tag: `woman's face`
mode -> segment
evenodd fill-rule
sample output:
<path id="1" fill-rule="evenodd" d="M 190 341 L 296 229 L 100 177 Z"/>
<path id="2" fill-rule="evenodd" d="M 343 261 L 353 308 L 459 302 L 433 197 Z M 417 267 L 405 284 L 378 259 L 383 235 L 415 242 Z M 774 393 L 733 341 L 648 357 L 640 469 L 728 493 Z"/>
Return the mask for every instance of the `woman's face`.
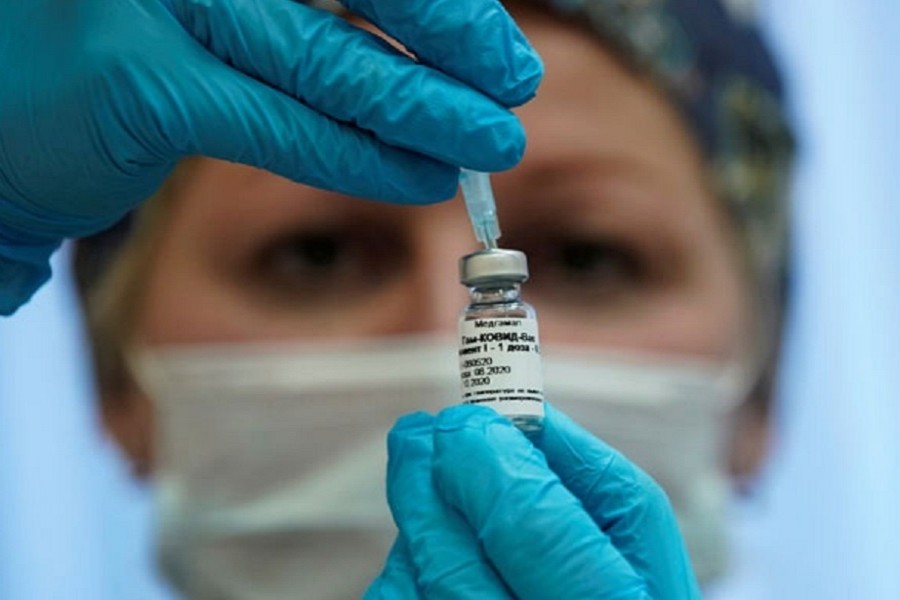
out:
<path id="1" fill-rule="evenodd" d="M 624 70 L 594 39 L 576 29 L 530 13 L 521 13 L 518 21 L 545 60 L 546 76 L 536 99 L 517 111 L 529 135 L 527 154 L 519 167 L 493 177 L 505 247 L 522 250 L 528 255 L 533 278 L 524 286 L 524 296 L 538 311 L 543 341 L 724 358 L 734 353 L 747 330 L 747 296 L 732 234 L 706 184 L 701 159 L 675 111 L 648 85 Z M 313 189 L 252 168 L 202 158 L 195 163 L 164 231 L 150 270 L 136 332 L 137 341 L 150 344 L 254 342 L 291 339 L 307 341 L 454 332 L 459 311 L 466 304 L 466 290 L 458 283 L 457 258 L 477 248 L 461 199 L 429 207 L 390 206 Z"/>

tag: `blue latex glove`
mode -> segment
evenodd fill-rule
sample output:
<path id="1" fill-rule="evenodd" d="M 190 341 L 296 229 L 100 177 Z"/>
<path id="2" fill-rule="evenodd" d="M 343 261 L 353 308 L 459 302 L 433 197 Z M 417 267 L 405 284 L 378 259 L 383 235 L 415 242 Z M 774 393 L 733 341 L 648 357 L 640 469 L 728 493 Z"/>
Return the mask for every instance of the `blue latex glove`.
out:
<path id="1" fill-rule="evenodd" d="M 48 258 L 65 237 L 84 236 L 109 226 L 155 190 L 181 156 L 200 154 L 262 167 L 300 182 L 363 197 L 406 203 L 426 203 L 453 196 L 460 166 L 487 171 L 505 170 L 520 161 L 526 141 L 519 122 L 507 109 L 532 97 L 542 74 L 540 61 L 511 19 L 496 0 L 348 0 L 347 6 L 399 40 L 419 58 L 417 62 L 334 15 L 287 0 L 7 0 L 0 3 L 0 315 L 12 312 L 49 277 Z"/>
<path id="2" fill-rule="evenodd" d="M 421 413 L 402 418 L 389 435 L 388 499 L 400 532 L 382 574 L 367 591 L 366 600 L 419 598 L 538 599 L 628 599 L 679 600 L 701 598 L 669 502 L 660 487 L 627 459 L 548 405 L 544 431 L 532 442 L 506 420 L 486 407 L 460 406 L 445 410 L 436 417 Z"/>

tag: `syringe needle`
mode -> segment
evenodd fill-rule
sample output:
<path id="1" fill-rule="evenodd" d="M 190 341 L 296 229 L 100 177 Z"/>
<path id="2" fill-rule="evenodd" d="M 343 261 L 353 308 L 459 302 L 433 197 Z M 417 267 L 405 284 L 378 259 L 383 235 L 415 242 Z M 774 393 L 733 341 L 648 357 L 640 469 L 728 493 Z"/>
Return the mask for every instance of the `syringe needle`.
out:
<path id="1" fill-rule="evenodd" d="M 461 168 L 460 179 L 460 184 L 465 201 L 469 217 L 477 239 L 488 249 L 497 248 L 497 240 L 500 236 L 500 231 L 496 211 L 495 203 L 488 173 L 479 172 Z"/>

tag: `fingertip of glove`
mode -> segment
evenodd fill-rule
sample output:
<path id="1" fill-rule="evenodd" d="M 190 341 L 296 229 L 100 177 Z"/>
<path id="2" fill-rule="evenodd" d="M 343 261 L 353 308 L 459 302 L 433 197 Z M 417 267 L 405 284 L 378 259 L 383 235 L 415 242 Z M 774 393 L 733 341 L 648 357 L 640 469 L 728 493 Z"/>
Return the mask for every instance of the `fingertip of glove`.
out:
<path id="1" fill-rule="evenodd" d="M 435 430 L 441 432 L 452 432 L 467 429 L 476 429 L 481 430 L 492 424 L 511 425 L 508 420 L 489 407 L 467 404 L 447 407 L 437 414 L 434 426 Z"/>
<path id="2" fill-rule="evenodd" d="M 11 316 L 23 305 L 29 301 L 37 291 L 51 276 L 50 266 L 46 262 L 33 264 L 23 263 L 0 256 L 0 316 Z"/>
<path id="3" fill-rule="evenodd" d="M 0 291 L 0 316 L 5 317 L 13 315 L 21 306 L 25 301 L 18 296 Z"/>
<path id="4" fill-rule="evenodd" d="M 424 412 L 418 412 L 400 417 L 388 434 L 387 444 L 388 450 L 388 463 L 387 474 L 388 480 L 396 479 L 402 471 L 409 472 L 400 465 L 412 465 L 423 459 L 428 460 L 429 464 L 433 446 L 433 423 L 434 417 Z"/>
<path id="5" fill-rule="evenodd" d="M 417 163 L 406 169 L 402 177 L 388 175 L 382 182 L 386 189 L 375 195 L 377 199 L 409 205 L 429 205 L 449 200 L 456 195 L 458 187 L 459 171 L 457 167 L 422 156 Z"/>
<path id="6" fill-rule="evenodd" d="M 426 412 L 421 411 L 402 416 L 399 418 L 391 429 L 388 435 L 388 445 L 389 457 L 400 452 L 413 440 L 427 440 L 429 448 L 433 432 L 434 416 Z"/>
<path id="7" fill-rule="evenodd" d="M 544 65 L 540 57 L 525 41 L 516 45 L 515 51 L 519 67 L 514 74 L 506 88 L 498 99 L 501 103 L 508 107 L 516 107 L 524 104 L 533 98 L 536 94 L 544 75 Z"/>
<path id="8" fill-rule="evenodd" d="M 484 125 L 479 137 L 483 139 L 475 145 L 481 149 L 476 158 L 478 164 L 464 165 L 476 170 L 488 172 L 497 172 L 507 170 L 517 165 L 522 159 L 525 153 L 527 142 L 526 132 L 518 118 L 507 111 L 502 118 Z M 484 149 L 494 148 L 494 152 L 485 152 Z"/>
<path id="9" fill-rule="evenodd" d="M 427 412 L 421 411 L 416 412 L 404 415 L 397 419 L 391 430 L 389 435 L 403 435 L 420 432 L 427 430 L 431 430 L 435 417 Z"/>

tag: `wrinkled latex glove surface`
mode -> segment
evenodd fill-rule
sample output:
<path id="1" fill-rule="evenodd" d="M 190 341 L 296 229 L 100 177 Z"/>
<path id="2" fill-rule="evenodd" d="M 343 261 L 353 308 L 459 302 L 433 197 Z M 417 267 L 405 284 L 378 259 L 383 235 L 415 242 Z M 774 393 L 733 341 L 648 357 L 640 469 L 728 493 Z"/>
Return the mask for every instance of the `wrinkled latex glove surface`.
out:
<path id="1" fill-rule="evenodd" d="M 701 598 L 667 497 L 658 485 L 621 455 L 548 405 L 544 431 L 531 441 L 507 421 L 486 407 L 461 406 L 447 409 L 435 417 L 421 413 L 402 418 L 389 435 L 388 499 L 400 532 L 381 575 L 368 589 L 366 600 L 437 598 L 521 599 L 680 600 Z"/>
<path id="2" fill-rule="evenodd" d="M 414 60 L 335 15 L 287 0 L 11 0 L 0 3 L 0 314 L 10 314 L 49 277 L 48 258 L 64 238 L 87 235 L 107 227 L 156 190 L 181 156 L 204 155 L 261 167 L 303 183 L 358 196 L 401 203 L 429 203 L 453 196 L 460 166 L 495 172 L 513 166 L 523 155 L 525 138 L 520 124 L 508 109 L 532 97 L 542 74 L 542 64 L 510 17 L 495 0 L 348 0 L 345 5 L 403 43 L 419 60 Z"/>

